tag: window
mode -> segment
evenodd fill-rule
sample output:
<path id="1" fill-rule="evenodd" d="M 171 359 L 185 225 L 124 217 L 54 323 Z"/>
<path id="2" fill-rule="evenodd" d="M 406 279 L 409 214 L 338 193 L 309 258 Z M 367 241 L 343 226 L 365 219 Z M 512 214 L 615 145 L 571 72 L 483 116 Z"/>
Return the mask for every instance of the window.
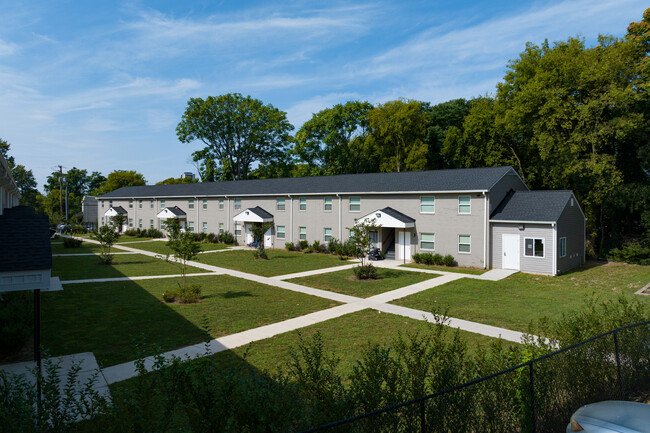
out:
<path id="1" fill-rule="evenodd" d="M 458 252 L 461 253 L 470 253 L 471 251 L 471 236 L 469 235 L 459 235 L 458 238 Z"/>
<path id="2" fill-rule="evenodd" d="M 207 222 L 203 222 L 202 225 L 202 232 L 207 234 L 208 230 Z"/>
<path id="3" fill-rule="evenodd" d="M 330 228 L 324 228 L 324 241 L 326 242 L 330 242 L 332 237 L 332 229 Z"/>
<path id="4" fill-rule="evenodd" d="M 207 199 L 203 199 L 202 202 L 202 207 L 204 210 L 207 209 L 208 205 L 208 201 Z"/>
<path id="5" fill-rule="evenodd" d="M 435 250 L 435 234 L 427 233 L 422 233 L 420 239 L 420 248 L 424 250 Z"/>
<path id="6" fill-rule="evenodd" d="M 161 210 L 162 209 L 166 208 L 165 207 L 165 200 L 161 200 L 160 203 Z"/>
<path id="7" fill-rule="evenodd" d="M 188 231 L 193 232 L 194 232 L 194 223 L 193 221 L 189 221 L 188 224 Z"/>
<path id="8" fill-rule="evenodd" d="M 128 225 L 129 227 L 133 227 L 133 218 L 129 218 L 128 221 Z"/>
<path id="9" fill-rule="evenodd" d="M 559 240 L 559 256 L 561 257 L 565 257 L 566 255 L 566 237 L 561 237 Z"/>
<path id="10" fill-rule="evenodd" d="M 165 222 L 166 221 L 162 220 L 160 222 L 160 228 L 161 232 L 163 230 L 165 230 Z"/>
<path id="11" fill-rule="evenodd" d="M 219 234 L 223 234 L 224 232 L 224 223 L 219 223 Z"/>
<path id="12" fill-rule="evenodd" d="M 112 207 L 113 206 L 113 202 L 111 199 L 109 202 L 109 207 Z"/>
<path id="13" fill-rule="evenodd" d="M 133 208 L 133 200 L 129 200 L 129 208 Z"/>
<path id="14" fill-rule="evenodd" d="M 379 240 L 379 233 L 380 232 L 372 230 L 374 231 L 369 231 L 369 239 L 373 247 L 376 247 Z"/>
<path id="15" fill-rule="evenodd" d="M 299 201 L 299 210 L 302 211 L 306 211 L 307 207 L 307 199 L 305 198 L 300 198 Z"/>
<path id="16" fill-rule="evenodd" d="M 525 256 L 532 257 L 544 257 L 544 239 L 540 238 L 525 238 Z"/>
<path id="17" fill-rule="evenodd" d="M 299 227 L 299 239 L 302 240 L 307 240 L 307 238 L 306 227 Z"/>
<path id="18" fill-rule="evenodd" d="M 154 220 L 152 219 L 150 219 L 150 228 L 152 228 L 153 230 L 154 226 Z"/>
<path id="19" fill-rule="evenodd" d="M 352 212 L 360 212 L 360 207 L 361 199 L 358 197 L 350 197 L 349 202 L 349 211 Z"/>
<path id="20" fill-rule="evenodd" d="M 138 222 L 138 226 L 141 230 L 143 228 L 142 219 L 139 219 Z"/>
<path id="21" fill-rule="evenodd" d="M 285 226 L 276 226 L 276 237 L 279 239 L 285 239 Z"/>
<path id="22" fill-rule="evenodd" d="M 194 199 L 189 199 L 188 202 L 188 207 L 189 209 L 193 209 L 194 207 Z"/>
<path id="23" fill-rule="evenodd" d="M 324 211 L 328 212 L 332 211 L 332 198 L 330 197 L 325 197 L 324 200 Z"/>
<path id="24" fill-rule="evenodd" d="M 277 198 L 276 203 L 276 209 L 282 211 L 286 210 L 285 209 L 285 199 L 283 198 Z"/>
<path id="25" fill-rule="evenodd" d="M 150 208 L 154 208 L 154 201 L 152 198 L 150 201 Z"/>
<path id="26" fill-rule="evenodd" d="M 219 209 L 222 210 L 224 209 L 224 199 L 219 199 Z"/>
<path id="27" fill-rule="evenodd" d="M 241 209 L 241 199 L 237 198 L 235 199 L 234 200 L 234 209 Z"/>
<path id="28" fill-rule="evenodd" d="M 104 225 L 104 218 L 102 215 L 101 220 L 101 224 Z"/>
<path id="29" fill-rule="evenodd" d="M 421 213 L 435 213 L 435 197 L 421 197 L 420 210 Z"/>
<path id="30" fill-rule="evenodd" d="M 104 208 L 104 201 L 101 201 L 101 207 Z"/>
<path id="31" fill-rule="evenodd" d="M 139 200 L 139 208 L 142 208 L 143 206 L 143 200 Z"/>
<path id="32" fill-rule="evenodd" d="M 241 227 L 239 223 L 235 223 L 234 228 L 234 232 L 235 236 L 240 236 L 241 234 Z"/>
<path id="33" fill-rule="evenodd" d="M 471 197 L 469 196 L 459 196 L 458 199 L 458 213 L 461 214 L 470 214 L 471 212 L 471 201 L 470 203 Z"/>

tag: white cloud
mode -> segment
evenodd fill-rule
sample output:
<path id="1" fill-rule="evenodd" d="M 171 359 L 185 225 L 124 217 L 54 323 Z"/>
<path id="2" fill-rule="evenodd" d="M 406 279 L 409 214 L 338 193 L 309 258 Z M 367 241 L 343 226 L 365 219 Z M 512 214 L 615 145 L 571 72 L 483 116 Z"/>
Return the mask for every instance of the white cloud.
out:
<path id="1" fill-rule="evenodd" d="M 334 93 L 316 96 L 299 102 L 286 110 L 288 119 L 298 130 L 303 123 L 311 118 L 313 114 L 339 103 L 344 103 L 350 100 L 359 99 L 358 94 L 350 92 L 351 93 Z"/>
<path id="2" fill-rule="evenodd" d="M 17 45 L 13 43 L 7 42 L 1 39 L 0 40 L 0 56 L 7 56 L 13 54 L 17 49 Z"/>

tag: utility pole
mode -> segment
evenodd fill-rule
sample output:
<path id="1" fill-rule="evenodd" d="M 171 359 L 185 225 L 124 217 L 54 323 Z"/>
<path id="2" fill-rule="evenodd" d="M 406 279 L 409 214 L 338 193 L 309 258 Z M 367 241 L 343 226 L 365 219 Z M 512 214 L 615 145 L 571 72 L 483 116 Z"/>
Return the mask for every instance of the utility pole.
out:
<path id="1" fill-rule="evenodd" d="M 62 165 L 58 165 L 60 174 L 59 178 L 59 182 L 60 202 L 60 214 L 62 217 L 63 213 L 63 208 L 62 189 L 62 183 L 63 173 L 62 171 L 63 167 Z"/>

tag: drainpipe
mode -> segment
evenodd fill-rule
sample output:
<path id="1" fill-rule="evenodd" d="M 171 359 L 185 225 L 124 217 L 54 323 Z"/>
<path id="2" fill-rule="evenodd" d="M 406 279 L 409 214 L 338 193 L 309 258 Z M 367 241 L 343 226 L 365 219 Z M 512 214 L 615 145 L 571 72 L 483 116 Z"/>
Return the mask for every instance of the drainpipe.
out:
<path id="1" fill-rule="evenodd" d="M 484 230 L 484 234 L 483 238 L 484 244 L 483 255 L 484 269 L 487 269 L 488 251 L 488 242 L 487 244 L 488 233 L 487 235 L 489 222 L 488 213 L 488 198 L 486 192 L 483 192 L 484 200 L 484 211 L 485 219 Z"/>
<path id="2" fill-rule="evenodd" d="M 336 196 L 338 197 L 338 215 L 339 213 L 338 224 L 339 242 L 342 242 L 342 200 L 341 196 L 337 192 Z"/>
<path id="3" fill-rule="evenodd" d="M 199 232 L 200 222 L 199 206 L 198 197 L 194 197 L 195 202 L 196 216 L 196 233 L 202 232 L 202 230 L 200 231 Z"/>
<path id="4" fill-rule="evenodd" d="M 557 225 L 555 222 L 552 224 L 553 230 L 553 247 L 551 256 L 553 261 L 553 276 L 557 275 Z"/>
<path id="5" fill-rule="evenodd" d="M 227 195 L 223 197 L 227 200 L 227 205 L 228 209 L 227 214 L 227 221 L 228 223 L 227 230 L 234 235 L 234 230 L 231 230 L 231 226 L 230 209 L 230 200 Z"/>
<path id="6" fill-rule="evenodd" d="M 294 229 L 293 224 L 293 199 L 291 195 L 288 195 L 288 196 L 290 200 L 290 237 L 289 242 L 293 243 L 294 242 L 293 237 L 293 233 Z"/>

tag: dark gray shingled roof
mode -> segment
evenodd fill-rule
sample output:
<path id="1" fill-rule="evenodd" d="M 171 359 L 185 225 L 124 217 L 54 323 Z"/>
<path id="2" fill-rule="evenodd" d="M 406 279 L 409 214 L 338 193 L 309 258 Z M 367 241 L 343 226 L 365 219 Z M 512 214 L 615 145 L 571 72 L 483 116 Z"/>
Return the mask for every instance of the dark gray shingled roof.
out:
<path id="1" fill-rule="evenodd" d="M 488 167 L 481 168 L 424 171 L 414 172 L 357 174 L 343 175 L 234 181 L 124 187 L 100 196 L 104 198 L 160 197 L 196 196 L 222 196 L 284 194 L 335 193 L 403 192 L 434 191 L 480 191 L 487 190 L 509 171 L 515 172 L 511 167 Z"/>
<path id="2" fill-rule="evenodd" d="M 111 207 L 116 213 L 121 214 L 128 214 L 128 212 L 121 206 L 114 206 L 112 207 Z"/>
<path id="3" fill-rule="evenodd" d="M 177 216 L 182 216 L 186 215 L 186 212 L 185 212 L 180 208 L 177 206 L 173 206 L 175 207 L 168 207 L 165 209 L 169 211 L 172 213 Z"/>
<path id="4" fill-rule="evenodd" d="M 4 214 L 0 216 L 0 272 L 11 272 L 37 270 L 46 270 L 52 268 L 52 257 L 48 217 L 44 215 L 37 215 L 31 207 L 25 206 L 18 206 L 11 208 L 5 209 Z"/>
<path id="5" fill-rule="evenodd" d="M 490 219 L 496 221 L 521 221 L 555 222 L 558 220 L 566 205 L 572 195 L 572 191 L 564 190 L 557 190 L 553 191 L 510 191 L 492 214 Z"/>
<path id="6" fill-rule="evenodd" d="M 390 207 L 387 207 L 380 210 L 380 211 L 404 223 L 414 223 L 415 221 L 416 220 Z"/>
<path id="7" fill-rule="evenodd" d="M 273 215 L 268 212 L 262 208 L 258 206 L 257 207 L 246 209 L 248 210 L 259 216 L 260 218 L 264 219 L 273 218 Z"/>

